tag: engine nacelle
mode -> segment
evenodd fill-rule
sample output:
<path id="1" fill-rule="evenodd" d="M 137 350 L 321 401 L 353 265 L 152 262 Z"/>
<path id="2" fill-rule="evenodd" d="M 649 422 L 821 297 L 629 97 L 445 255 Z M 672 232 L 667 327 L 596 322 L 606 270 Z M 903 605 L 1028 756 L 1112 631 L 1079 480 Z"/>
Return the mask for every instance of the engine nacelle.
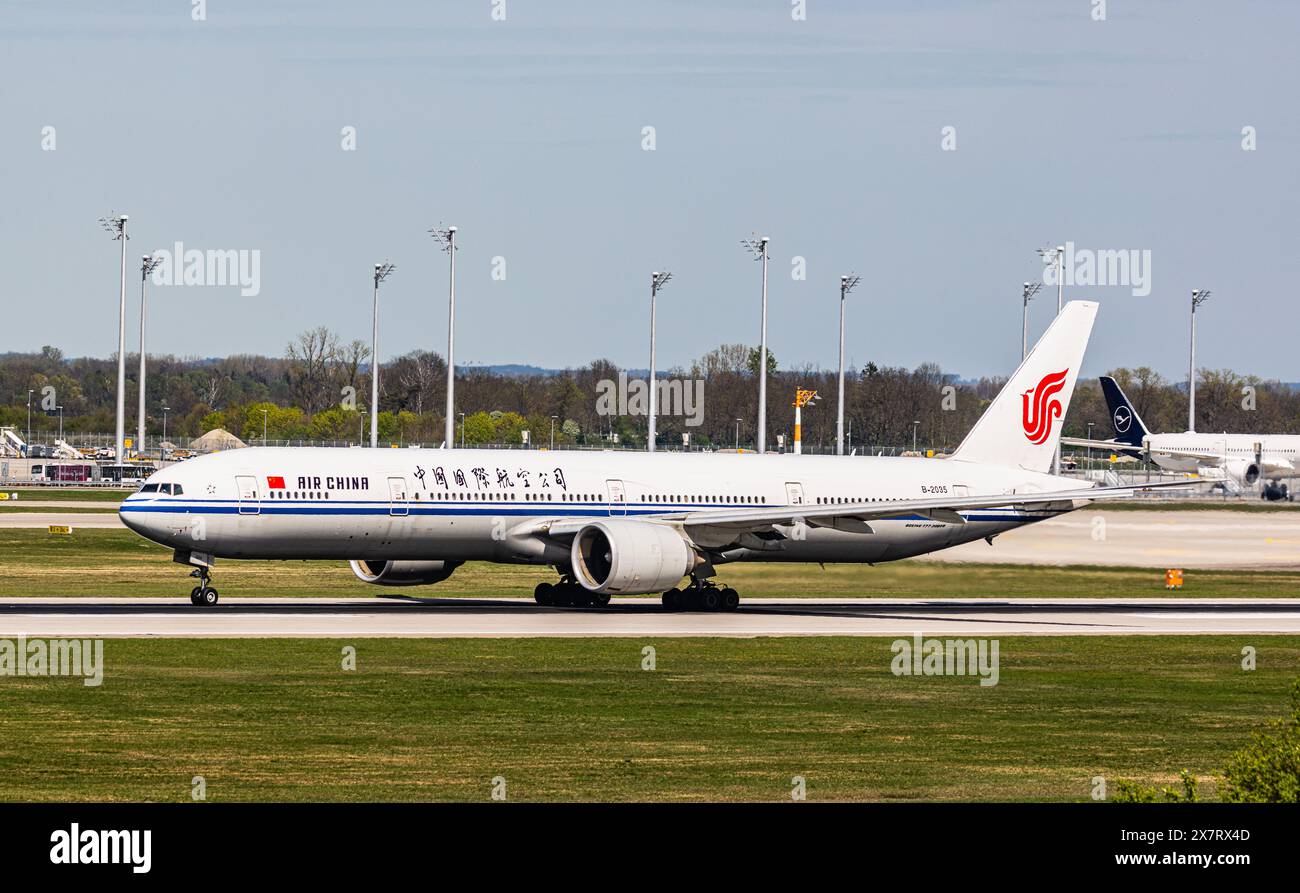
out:
<path id="1" fill-rule="evenodd" d="M 377 585 L 390 586 L 407 586 L 436 584 L 447 579 L 462 562 L 456 561 L 358 561 L 354 560 L 349 563 L 355 575 L 364 582 Z"/>
<path id="2" fill-rule="evenodd" d="M 1225 470 L 1227 474 L 1240 484 L 1247 485 L 1254 485 L 1259 479 L 1261 474 L 1259 465 L 1255 461 L 1241 460 L 1233 460 L 1228 463 Z"/>
<path id="3" fill-rule="evenodd" d="M 695 567 L 697 560 L 696 552 L 678 531 L 667 525 L 641 521 L 610 519 L 592 522 L 575 535 L 571 549 L 571 563 L 575 577 L 584 588 L 596 593 L 623 594 L 639 594 L 661 592 L 675 585 Z"/>

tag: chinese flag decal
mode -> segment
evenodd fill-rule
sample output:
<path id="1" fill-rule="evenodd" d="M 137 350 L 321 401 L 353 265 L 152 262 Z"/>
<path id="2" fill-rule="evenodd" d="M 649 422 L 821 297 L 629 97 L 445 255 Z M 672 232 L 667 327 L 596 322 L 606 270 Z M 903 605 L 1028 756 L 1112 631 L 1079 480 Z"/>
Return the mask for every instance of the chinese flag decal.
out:
<path id="1" fill-rule="evenodd" d="M 267 476 L 268 489 L 285 489 L 286 485 L 283 476 Z"/>

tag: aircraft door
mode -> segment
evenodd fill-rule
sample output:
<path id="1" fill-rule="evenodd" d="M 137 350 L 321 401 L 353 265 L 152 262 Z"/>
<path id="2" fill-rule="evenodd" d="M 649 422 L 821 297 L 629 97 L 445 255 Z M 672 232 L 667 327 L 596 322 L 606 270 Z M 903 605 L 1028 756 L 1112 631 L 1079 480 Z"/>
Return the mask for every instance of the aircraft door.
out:
<path id="1" fill-rule="evenodd" d="M 804 491 L 801 482 L 786 482 L 785 486 L 787 497 L 787 503 L 791 505 L 800 505 L 805 504 Z"/>
<path id="2" fill-rule="evenodd" d="M 253 475 L 238 475 L 236 478 L 238 498 L 238 514 L 243 515 L 260 515 L 260 503 L 257 480 Z"/>
<path id="3" fill-rule="evenodd" d="M 610 479 L 606 481 L 607 491 L 608 511 L 611 516 L 622 516 L 627 514 L 625 489 L 624 484 L 621 480 Z"/>
<path id="4" fill-rule="evenodd" d="M 409 512 L 409 507 L 406 481 L 404 477 L 388 477 L 390 496 L 390 516 L 407 516 Z"/>

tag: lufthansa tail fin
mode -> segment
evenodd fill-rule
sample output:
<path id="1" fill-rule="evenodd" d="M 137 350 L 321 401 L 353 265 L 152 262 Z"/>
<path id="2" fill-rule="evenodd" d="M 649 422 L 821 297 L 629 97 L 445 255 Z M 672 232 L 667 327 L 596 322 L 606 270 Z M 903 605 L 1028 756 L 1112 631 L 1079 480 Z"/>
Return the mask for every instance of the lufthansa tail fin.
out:
<path id="1" fill-rule="evenodd" d="M 1099 380 L 1110 413 L 1116 440 L 1121 443 L 1141 447 L 1148 432 L 1139 415 L 1113 377 L 1101 376 Z"/>
<path id="2" fill-rule="evenodd" d="M 969 433 L 951 459 L 992 464 L 1046 473 L 1050 468 L 1098 307 L 1096 302 L 1074 301 L 1067 304 Z"/>

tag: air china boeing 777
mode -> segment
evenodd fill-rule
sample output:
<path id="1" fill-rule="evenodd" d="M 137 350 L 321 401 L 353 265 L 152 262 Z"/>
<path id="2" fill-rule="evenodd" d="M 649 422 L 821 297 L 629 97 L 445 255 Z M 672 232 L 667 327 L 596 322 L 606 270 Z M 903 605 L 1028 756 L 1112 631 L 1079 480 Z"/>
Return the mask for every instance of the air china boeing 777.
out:
<path id="1" fill-rule="evenodd" d="M 413 449 L 247 448 L 204 456 L 159 471 L 121 505 L 120 516 L 129 528 L 168 548 L 201 579 L 190 595 L 196 605 L 213 605 L 219 598 L 209 579 L 216 559 L 347 559 L 357 577 L 368 583 L 397 586 L 439 583 L 468 560 L 550 565 L 561 575 L 558 583 L 540 583 L 534 595 L 540 604 L 605 605 L 612 595 L 661 593 L 667 608 L 728 610 L 739 603 L 736 591 L 710 583 L 717 566 L 732 561 L 879 562 L 919 555 L 1006 532 L 1102 500 L 1127 497 L 1143 487 L 1089 487 L 1048 473 L 1096 313 L 1094 302 L 1071 302 L 1061 313 L 950 459 L 821 456 Z"/>

